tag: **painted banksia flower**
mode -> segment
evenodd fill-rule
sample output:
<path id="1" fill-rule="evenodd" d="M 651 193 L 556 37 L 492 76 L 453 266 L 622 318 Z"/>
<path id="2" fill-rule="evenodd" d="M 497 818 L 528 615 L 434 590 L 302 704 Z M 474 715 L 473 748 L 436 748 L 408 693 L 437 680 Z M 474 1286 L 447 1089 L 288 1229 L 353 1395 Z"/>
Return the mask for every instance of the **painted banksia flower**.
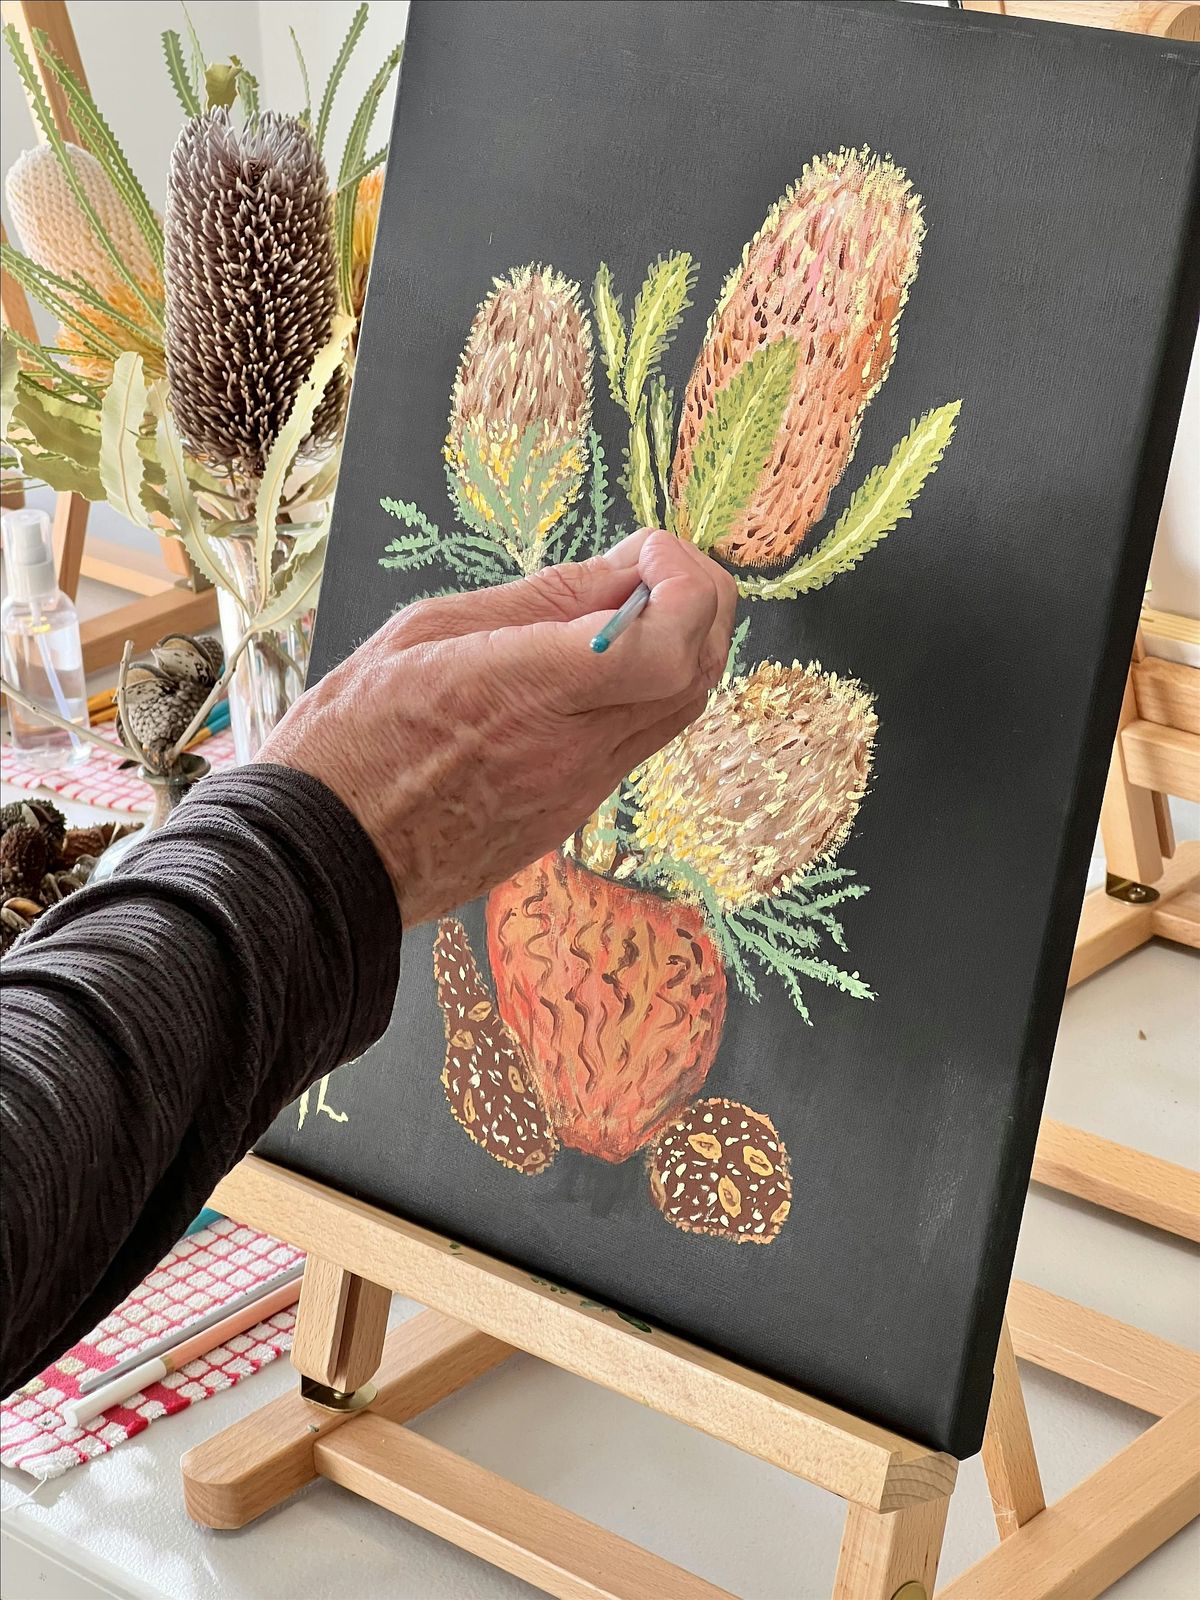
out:
<path id="1" fill-rule="evenodd" d="M 445 450 L 452 492 L 467 524 L 503 543 L 522 570 L 533 571 L 540 563 L 546 536 L 579 494 L 588 461 L 587 442 L 592 400 L 592 333 L 577 284 L 551 268 L 530 265 L 499 279 L 476 313 L 457 371 Z"/>
<path id="2" fill-rule="evenodd" d="M 766 566 L 788 559 L 824 513 L 830 494 L 855 453 L 864 410 L 891 368 L 900 314 L 916 270 L 924 230 L 919 198 L 898 166 L 868 151 L 843 151 L 813 160 L 771 210 L 724 287 L 687 386 L 671 476 L 671 491 L 681 532 L 690 537 L 688 484 L 706 423 L 719 399 L 761 352 L 783 340 L 795 341 L 797 358 L 782 375 L 791 387 L 764 464 L 713 549 L 735 565 Z"/>
<path id="3" fill-rule="evenodd" d="M 327 344 L 338 303 L 330 197 L 325 169 L 310 132 L 295 118 L 268 112 L 237 128 L 220 108 L 186 123 L 172 154 L 165 223 L 168 372 L 172 412 L 183 437 L 195 456 L 250 482 L 256 481 L 319 351 Z M 337 437 L 344 397 L 340 368 L 320 403 L 305 451 L 317 450 Z"/>
<path id="4" fill-rule="evenodd" d="M 716 690 L 698 721 L 633 774 L 635 843 L 647 862 L 661 865 L 669 881 L 673 862 L 704 878 L 721 909 L 728 912 L 787 891 L 807 868 L 834 855 L 849 832 L 866 789 L 877 722 L 870 697 L 857 682 L 822 672 L 817 664 L 785 666 L 768 661 Z M 681 874 L 675 892 L 688 896 L 691 882 Z"/>

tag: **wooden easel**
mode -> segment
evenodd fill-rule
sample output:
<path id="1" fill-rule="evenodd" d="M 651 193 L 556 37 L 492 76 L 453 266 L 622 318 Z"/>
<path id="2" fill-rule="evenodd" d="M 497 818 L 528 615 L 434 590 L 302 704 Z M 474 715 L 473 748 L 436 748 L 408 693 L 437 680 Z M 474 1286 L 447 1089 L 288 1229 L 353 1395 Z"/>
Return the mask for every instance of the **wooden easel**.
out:
<path id="1" fill-rule="evenodd" d="M 848 1505 L 833 1600 L 926 1600 L 932 1595 L 957 1461 L 666 1334 L 632 1327 L 595 1303 L 263 1160 L 250 1156 L 218 1187 L 212 1204 L 227 1215 L 286 1239 L 309 1252 L 292 1357 L 302 1385 L 184 1456 L 184 1492 L 189 1515 L 210 1527 L 240 1528 L 320 1476 L 350 1490 L 565 1600 L 732 1600 L 728 1593 L 412 1432 L 404 1424 L 522 1350 L 705 1431 L 841 1497 Z M 1200 1356 L 1026 1283 L 1013 1283 L 997 1352 L 993 1393 L 982 1451 L 1000 1542 L 996 1550 L 940 1591 L 941 1600 L 1090 1600 L 1200 1513 Z M 1125 826 L 1145 844 L 1152 826 L 1161 856 L 1126 875 L 1137 885 L 1161 878 L 1158 902 L 1090 897 L 1081 926 L 1073 982 L 1158 932 L 1174 937 L 1197 922 L 1190 881 L 1200 848 L 1183 847 L 1166 873 L 1163 790 L 1177 791 L 1177 741 L 1144 725 L 1174 730 L 1182 680 L 1145 663 L 1139 643 L 1104 808 L 1109 869 L 1124 875 L 1116 830 Z M 1046 1507 L 1017 1366 L 1021 1358 L 1157 1417 L 1148 1430 L 1056 1503 Z M 1049 1122 L 1039 1144 L 1036 1178 L 1182 1233 L 1196 1206 L 1174 1177 L 1182 1170 Z M 1200 36 L 1200 6 L 999 5 L 968 6 L 1190 37 Z M 385 1330 L 392 1291 L 430 1307 L 388 1336 Z M 1117 793 L 1130 819 L 1118 820 Z"/>
<path id="2" fill-rule="evenodd" d="M 81 624 L 84 669 L 88 674 L 118 661 L 127 638 L 140 653 L 168 632 L 200 632 L 215 626 L 217 619 L 216 593 L 210 588 L 199 589 L 182 544 L 171 538 L 160 539 L 160 562 L 87 534 L 89 502 L 77 494 L 62 492 L 56 496 L 53 530 L 60 589 L 74 599 L 81 576 L 134 593 L 136 600 Z M 33 29 L 45 31 L 59 56 L 85 86 L 86 79 L 65 0 L 3 0 L 3 18 L 17 27 L 40 81 L 60 133 L 71 143 L 81 142 L 71 122 L 65 97 L 56 80 L 43 72 L 32 42 Z M 30 340 L 40 342 L 25 290 L 5 275 L 1 280 L 3 323 Z"/>
<path id="3" fill-rule="evenodd" d="M 309 1251 L 292 1358 L 302 1385 L 183 1457 L 185 1503 L 194 1520 L 216 1528 L 240 1528 L 320 1476 L 350 1490 L 564 1600 L 732 1600 L 724 1591 L 410 1431 L 403 1425 L 521 1349 L 720 1438 L 843 1498 L 848 1509 L 833 1600 L 928 1600 L 933 1588 L 957 1461 L 664 1333 L 638 1330 L 602 1307 L 252 1155 L 217 1188 L 213 1206 Z M 939 1592 L 945 1600 L 1089 1600 L 1200 1513 L 1200 1356 L 1027 1284 L 1014 1282 L 998 1352 L 983 1458 L 1001 1542 L 996 1550 Z M 1059 1501 L 1046 1508 L 1017 1369 L 1017 1357 L 1052 1370 L 1161 1419 Z M 384 1329 L 393 1290 L 431 1308 L 388 1335 Z"/>
<path id="4" fill-rule="evenodd" d="M 1125 693 L 1101 815 L 1101 829 L 1107 868 L 1107 887 L 1091 892 L 1085 901 L 1068 984 L 1074 985 L 1156 937 L 1200 949 L 1200 841 L 1174 842 L 1166 795 L 1200 801 L 1200 668 L 1155 658 L 1146 653 L 1145 637 L 1163 638 L 1200 646 L 1200 622 L 1146 608 L 1143 614 Z M 1193 1241 L 1200 1242 L 1200 1176 L 1180 1166 L 1048 1119 L 1041 1127 L 1033 1174 L 1035 1181 Z"/>

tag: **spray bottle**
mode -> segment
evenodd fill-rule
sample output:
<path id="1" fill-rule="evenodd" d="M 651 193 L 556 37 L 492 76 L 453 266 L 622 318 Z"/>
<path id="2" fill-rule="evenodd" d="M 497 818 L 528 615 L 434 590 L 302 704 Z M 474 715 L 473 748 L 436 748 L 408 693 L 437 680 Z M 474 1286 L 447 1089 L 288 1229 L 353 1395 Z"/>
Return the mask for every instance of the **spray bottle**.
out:
<path id="1" fill-rule="evenodd" d="M 34 702 L 79 726 L 88 727 L 87 701 L 78 618 L 74 605 L 58 587 L 53 558 L 49 519 L 45 513 L 31 508 L 7 513 L 3 519 L 3 543 L 8 594 L 0 607 L 3 676 Z M 13 748 L 39 768 L 50 769 L 74 764 L 88 757 L 88 741 L 51 724 L 10 700 L 7 707 Z"/>

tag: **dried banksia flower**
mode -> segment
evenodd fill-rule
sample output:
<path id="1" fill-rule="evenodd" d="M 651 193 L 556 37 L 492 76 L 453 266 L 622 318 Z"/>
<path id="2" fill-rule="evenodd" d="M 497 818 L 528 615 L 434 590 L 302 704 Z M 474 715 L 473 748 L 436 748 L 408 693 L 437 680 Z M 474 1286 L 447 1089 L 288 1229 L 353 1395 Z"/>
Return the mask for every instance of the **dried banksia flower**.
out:
<path id="1" fill-rule="evenodd" d="M 772 209 L 726 282 L 686 390 L 672 475 L 672 500 L 682 508 L 695 448 L 716 395 L 727 388 L 757 351 L 785 337 L 798 342 L 800 353 L 789 399 L 755 489 L 714 551 L 733 564 L 760 566 L 779 562 L 792 555 L 821 516 L 857 445 L 863 412 L 889 371 L 895 349 L 898 320 L 916 270 L 924 231 L 919 198 L 898 166 L 863 149 L 815 158 Z"/>
<path id="2" fill-rule="evenodd" d="M 337 303 L 331 204 L 324 165 L 309 131 L 295 118 L 267 112 L 239 129 L 222 108 L 186 122 L 171 157 L 165 226 L 167 341 L 171 407 L 182 436 L 195 455 L 244 479 L 256 480 L 319 351 L 327 344 Z M 343 385 L 339 369 L 320 402 L 306 450 L 311 452 L 335 439 L 341 420 Z"/>
<path id="3" fill-rule="evenodd" d="M 125 286 L 111 260 L 97 240 L 50 145 L 44 143 L 22 154 L 8 171 L 5 188 L 8 205 L 23 251 L 36 263 L 66 279 L 78 276 L 106 296 L 112 288 Z M 85 194 L 129 271 L 156 294 L 161 294 L 161 283 L 146 241 L 99 161 L 88 150 L 68 144 L 68 156 Z"/>
<path id="4" fill-rule="evenodd" d="M 50 847 L 48 838 L 38 826 L 25 823 L 19 823 L 6 829 L 0 841 L 0 892 L 6 898 L 17 896 L 31 896 L 35 893 L 50 860 Z"/>
<path id="5" fill-rule="evenodd" d="M 445 451 L 453 486 L 465 519 L 503 542 L 520 565 L 530 571 L 539 563 L 543 539 L 579 493 L 587 463 L 587 440 L 592 398 L 592 333 L 577 284 L 548 267 L 526 266 L 499 280 L 476 313 L 458 368 Z"/>
<path id="6" fill-rule="evenodd" d="M 847 837 L 866 788 L 877 721 L 869 694 L 856 682 L 822 672 L 816 662 L 805 667 L 767 662 L 716 690 L 700 719 L 630 777 L 636 794 L 635 834 L 640 850 L 650 863 L 682 862 L 708 880 L 721 907 L 728 910 L 786 891 L 805 869 L 833 855 Z M 686 897 L 690 884 L 681 877 L 677 890 Z"/>

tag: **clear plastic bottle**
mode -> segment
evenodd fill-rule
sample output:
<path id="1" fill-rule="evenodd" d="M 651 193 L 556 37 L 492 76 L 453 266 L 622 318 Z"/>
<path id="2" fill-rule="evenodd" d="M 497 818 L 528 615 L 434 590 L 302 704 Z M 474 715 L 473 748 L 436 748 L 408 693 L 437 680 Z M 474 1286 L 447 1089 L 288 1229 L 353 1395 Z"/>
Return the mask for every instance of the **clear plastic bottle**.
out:
<path id="1" fill-rule="evenodd" d="M 58 588 L 53 558 L 49 519 L 45 513 L 30 508 L 8 513 L 3 517 L 3 542 L 8 593 L 0 610 L 3 676 L 36 703 L 81 726 L 88 727 L 87 700 L 78 617 L 73 604 Z M 75 764 L 87 758 L 89 743 L 33 714 L 9 699 L 7 705 L 12 745 L 26 759 L 46 770 Z"/>

